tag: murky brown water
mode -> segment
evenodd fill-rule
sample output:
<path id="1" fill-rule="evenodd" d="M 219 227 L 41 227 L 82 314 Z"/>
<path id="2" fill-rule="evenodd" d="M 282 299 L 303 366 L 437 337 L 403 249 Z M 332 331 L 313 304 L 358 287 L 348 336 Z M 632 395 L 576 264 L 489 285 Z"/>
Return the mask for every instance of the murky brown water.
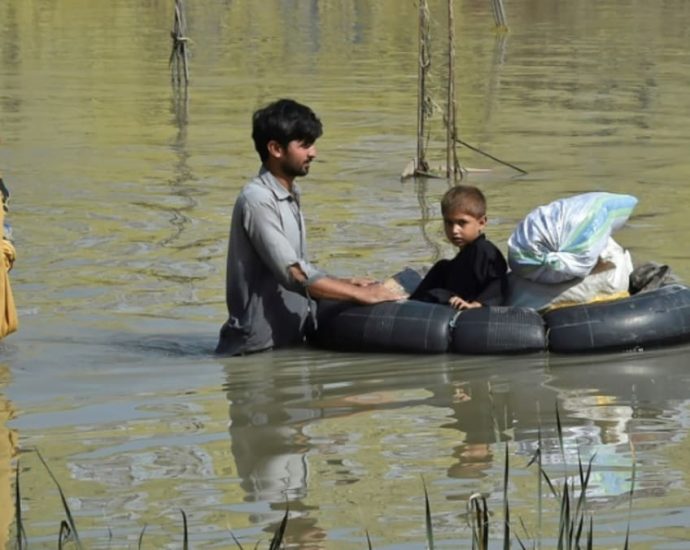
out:
<path id="1" fill-rule="evenodd" d="M 594 515 L 596 547 L 621 547 L 627 526 L 633 455 L 637 463 L 631 526 L 633 548 L 686 548 L 690 539 L 687 459 L 690 404 L 686 348 L 601 356 L 423 357 L 332 353 L 306 349 L 222 361 L 210 354 L 225 314 L 223 285 L 228 218 L 236 192 L 259 167 L 248 133 L 252 109 L 279 96 L 292 96 L 313 106 L 326 125 L 318 161 L 303 184 L 313 259 L 334 273 L 381 276 L 452 253 L 442 238 L 437 202 L 446 181 L 400 182 L 399 175 L 415 151 L 417 19 L 415 3 L 396 0 L 261 0 L 188 1 L 192 81 L 187 101 L 172 94 L 167 65 L 173 1 L 4 0 L 0 5 L 0 168 L 13 193 L 11 215 L 19 256 L 12 278 L 22 326 L 0 346 L 0 538 L 13 535 L 13 452 L 38 447 L 63 487 L 87 547 L 134 548 L 145 525 L 145 547 L 180 547 L 184 509 L 194 547 L 233 548 L 230 531 L 247 547 L 269 539 L 289 505 L 288 541 L 301 548 L 365 548 L 367 531 L 375 548 L 423 548 L 425 541 L 423 486 L 429 491 L 436 541 L 470 547 L 465 501 L 478 490 L 488 496 L 496 542 L 501 536 L 505 444 L 510 452 L 510 514 L 523 542 L 537 539 L 537 475 L 528 464 L 541 429 L 549 471 L 556 480 L 565 470 L 556 435 L 556 402 L 562 419 L 567 474 L 574 475 L 578 450 L 585 461 L 595 453 L 589 503 Z M 471 180 L 483 188 L 489 200 L 490 238 L 503 244 L 520 218 L 535 206 L 574 192 L 600 190 L 633 193 L 641 200 L 629 225 L 616 236 L 638 260 L 669 262 L 679 276 L 690 280 L 689 218 L 690 4 L 681 0 L 624 3 L 608 0 L 506 2 L 511 33 L 496 37 L 488 1 L 457 1 L 459 131 L 463 139 L 530 172 L 526 177 L 461 148 L 463 164 L 493 171 Z M 33 547 L 55 547 L 62 511 L 57 490 L 34 453 L 19 455 L 24 526 Z M 445 2 L 432 3 L 434 94 L 442 105 Z M 555 547 L 558 505 L 544 494 L 543 547 Z M 435 115 L 430 156 L 442 160 L 439 114 Z"/>

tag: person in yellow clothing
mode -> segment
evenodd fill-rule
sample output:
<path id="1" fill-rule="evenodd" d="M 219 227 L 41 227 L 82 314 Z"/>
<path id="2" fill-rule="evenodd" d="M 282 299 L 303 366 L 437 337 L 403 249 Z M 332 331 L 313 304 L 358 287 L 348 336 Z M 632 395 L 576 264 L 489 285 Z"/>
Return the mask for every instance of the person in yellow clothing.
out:
<path id="1" fill-rule="evenodd" d="M 9 272 L 12 268 L 16 257 L 16 252 L 9 233 L 9 226 L 5 224 L 5 214 L 7 211 L 7 204 L 9 197 L 9 193 L 1 177 L 0 178 L 0 192 L 2 195 L 2 208 L 0 208 L 0 231 L 2 231 L 0 242 L 2 255 L 0 259 L 0 339 L 17 330 L 18 326 L 18 321 L 15 303 L 10 283 Z"/>
<path id="2" fill-rule="evenodd" d="M 14 517 L 14 509 L 12 496 L 13 460 L 17 452 L 16 433 L 6 425 L 8 420 L 14 416 L 14 412 L 10 403 L 0 392 L 0 548 L 4 548 L 8 542 L 9 529 Z M 17 329 L 17 316 L 8 274 L 15 260 L 15 250 L 11 240 L 9 224 L 5 229 L 5 215 L 9 193 L 0 176 L 0 189 L 2 204 L 0 208 L 0 243 L 2 255 L 0 259 L 0 308 L 0 339 Z M 0 363 L 0 389 L 2 389 L 6 367 Z"/>

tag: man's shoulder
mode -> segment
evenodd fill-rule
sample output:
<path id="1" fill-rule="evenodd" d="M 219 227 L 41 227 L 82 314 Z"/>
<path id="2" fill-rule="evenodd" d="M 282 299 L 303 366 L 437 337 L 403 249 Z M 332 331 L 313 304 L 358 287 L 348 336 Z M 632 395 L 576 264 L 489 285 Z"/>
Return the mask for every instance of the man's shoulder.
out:
<path id="1" fill-rule="evenodd" d="M 253 202 L 260 202 L 272 199 L 274 195 L 271 189 L 263 182 L 261 178 L 257 176 L 244 185 L 239 194 L 238 199 L 240 201 L 252 203 Z"/>

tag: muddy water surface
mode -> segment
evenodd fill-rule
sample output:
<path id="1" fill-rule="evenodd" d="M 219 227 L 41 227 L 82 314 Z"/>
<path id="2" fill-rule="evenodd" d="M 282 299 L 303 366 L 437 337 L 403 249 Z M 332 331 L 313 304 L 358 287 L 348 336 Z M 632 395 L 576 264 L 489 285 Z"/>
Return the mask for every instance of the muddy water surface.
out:
<path id="1" fill-rule="evenodd" d="M 54 547 L 63 514 L 57 490 L 32 449 L 38 448 L 63 488 L 86 547 L 134 547 L 145 525 L 145 547 L 180 547 L 184 509 L 193 547 L 233 548 L 231 532 L 247 547 L 269 539 L 289 505 L 288 542 L 300 548 L 364 548 L 367 531 L 375 548 L 423 548 L 425 543 L 423 483 L 429 492 L 436 541 L 470 547 L 465 509 L 470 494 L 483 492 L 493 513 L 492 538 L 500 541 L 505 448 L 509 451 L 511 516 L 523 542 L 542 538 L 545 547 L 555 547 L 558 504 L 544 492 L 541 535 L 537 513 L 537 476 L 530 462 L 541 429 L 545 465 L 555 480 L 574 474 L 577 459 L 594 456 L 589 505 L 594 514 L 595 547 L 622 547 L 628 522 L 632 463 L 637 462 L 630 530 L 634 548 L 684 548 L 690 538 L 687 451 L 690 414 L 687 347 L 602 356 L 438 357 L 345 354 L 306 349 L 267 353 L 243 359 L 218 359 L 211 354 L 224 315 L 224 267 L 229 216 L 236 191 L 259 169 L 250 139 L 250 113 L 280 95 L 310 103 L 325 123 L 318 159 L 302 184 L 313 260 L 333 273 L 384 276 L 408 265 L 419 266 L 453 253 L 442 239 L 437 202 L 447 185 L 444 180 L 400 181 L 399 175 L 415 151 L 417 34 L 415 4 L 396 0 L 263 0 L 261 9 L 248 0 L 188 2 L 192 80 L 187 97 L 171 90 L 168 64 L 172 1 L 4 0 L 0 5 L 0 169 L 12 192 L 11 218 L 19 256 L 12 278 L 22 326 L 0 346 L 0 537 L 14 537 L 12 477 L 19 466 L 25 531 L 34 547 Z M 464 140 L 527 170 L 526 176 L 461 148 L 462 163 L 491 171 L 469 178 L 487 193 L 491 239 L 503 246 L 520 217 L 536 206 L 568 194 L 594 190 L 632 193 L 641 200 L 628 225 L 616 235 L 636 259 L 668 262 L 679 276 L 690 279 L 690 257 L 684 244 L 690 232 L 689 160 L 690 6 L 687 2 L 543 1 L 506 2 L 510 34 L 496 36 L 488 1 L 456 2 L 459 131 Z M 432 0 L 432 98 L 443 106 L 445 3 Z M 439 110 L 431 120 L 430 159 L 444 159 Z M 563 423 L 564 452 L 557 439 L 556 405 Z"/>

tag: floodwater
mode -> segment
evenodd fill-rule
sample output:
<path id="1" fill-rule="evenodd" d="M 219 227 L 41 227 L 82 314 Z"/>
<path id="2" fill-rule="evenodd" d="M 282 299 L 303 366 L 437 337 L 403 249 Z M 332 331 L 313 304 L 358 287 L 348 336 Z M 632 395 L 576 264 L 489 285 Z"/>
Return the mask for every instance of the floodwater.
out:
<path id="1" fill-rule="evenodd" d="M 261 0 L 212 0 L 188 3 L 191 81 L 187 95 L 172 91 L 168 61 L 173 1 L 3 0 L 0 5 L 0 169 L 12 192 L 11 217 L 19 257 L 11 276 L 22 327 L 0 345 L 0 545 L 14 538 L 14 471 L 19 467 L 23 525 L 32 547 L 56 547 L 63 512 L 57 487 L 33 450 L 38 449 L 63 490 L 85 547 L 135 548 L 143 531 L 143 547 L 181 547 L 185 512 L 192 546 L 208 548 L 266 545 L 289 507 L 287 542 L 292 548 L 366 548 L 368 535 L 374 548 L 424 548 L 424 490 L 428 492 L 436 544 L 471 547 L 466 510 L 468 497 L 480 491 L 489 501 L 492 540 L 498 545 L 502 536 L 505 452 L 509 458 L 508 497 L 513 528 L 523 542 L 556 546 L 558 504 L 545 488 L 540 503 L 535 465 L 527 467 L 541 436 L 544 466 L 558 486 L 592 458 L 588 511 L 593 515 L 595 548 L 622 548 L 627 528 L 634 548 L 687 548 L 690 540 L 688 347 L 570 358 L 543 354 L 509 357 L 367 355 L 296 349 L 228 360 L 211 354 L 224 316 L 224 270 L 229 217 L 236 192 L 259 168 L 250 139 L 250 114 L 256 107 L 283 95 L 311 104 L 326 125 L 318 160 L 302 183 L 313 261 L 335 274 L 383 277 L 404 267 L 424 265 L 453 252 L 442 239 L 438 205 L 446 180 L 399 180 L 416 147 L 417 9 L 411 0 Z M 690 3 L 680 0 L 506 1 L 509 34 L 496 35 L 488 0 L 458 0 L 456 6 L 458 125 L 461 139 L 529 172 L 526 176 L 466 149 L 458 151 L 463 165 L 487 170 L 468 178 L 484 190 L 489 202 L 489 237 L 503 246 L 518 220 L 536 206 L 573 193 L 595 190 L 633 193 L 640 201 L 630 221 L 615 237 L 636 259 L 669 263 L 679 277 L 689 280 L 690 198 Z M 445 1 L 432 0 L 432 96 L 439 109 L 445 104 Z M 429 159 L 443 161 L 442 114 L 438 109 L 430 122 Z"/>

